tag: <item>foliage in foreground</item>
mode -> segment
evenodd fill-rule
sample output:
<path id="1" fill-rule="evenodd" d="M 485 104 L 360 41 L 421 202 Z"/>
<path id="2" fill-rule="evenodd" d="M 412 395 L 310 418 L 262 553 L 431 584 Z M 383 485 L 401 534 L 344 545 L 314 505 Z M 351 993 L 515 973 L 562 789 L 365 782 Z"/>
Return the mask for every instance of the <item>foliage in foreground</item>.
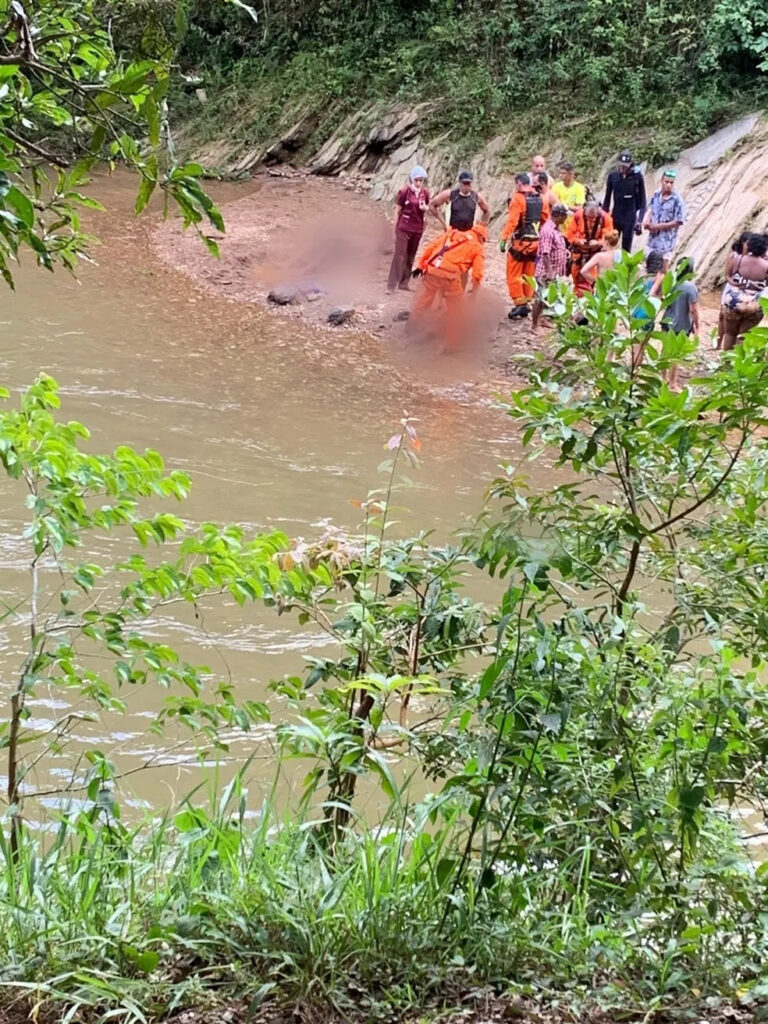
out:
<path id="1" fill-rule="evenodd" d="M 181 214 L 185 227 L 192 225 L 213 253 L 217 245 L 205 229 L 224 230 L 221 215 L 200 184 L 201 166 L 178 162 L 169 129 L 167 99 L 173 65 L 173 49 L 156 38 L 133 52 L 116 52 L 111 31 L 111 15 L 93 0 L 42 0 L 26 5 L 16 0 L 0 0 L 0 275 L 13 287 L 13 266 L 28 250 L 39 265 L 52 271 L 57 264 L 73 271 L 94 240 L 81 229 L 81 208 L 103 209 L 97 201 L 87 195 L 88 173 L 97 162 L 121 162 L 137 174 L 139 182 L 135 211 L 142 212 L 156 189 Z M 233 0 L 216 0 L 223 5 Z"/>
<path id="2" fill-rule="evenodd" d="M 764 499 L 768 457 L 763 406 L 768 380 L 768 328 L 757 328 L 713 370 L 674 394 L 663 381 L 671 362 L 691 363 L 697 344 L 672 332 L 647 332 L 649 305 L 635 259 L 626 260 L 582 300 L 553 292 L 559 346 L 552 359 L 533 361 L 529 388 L 511 397 L 507 411 L 522 425 L 523 459 L 493 485 L 491 506 L 458 548 L 435 548 L 425 535 L 403 541 L 392 536 L 393 496 L 400 464 L 415 461 L 421 443 L 409 418 L 390 441 L 385 486 L 360 503 L 364 521 L 359 536 L 329 535 L 310 545 L 213 526 L 192 532 L 178 519 L 140 514 L 139 501 L 153 494 L 183 496 L 186 480 L 165 472 L 154 453 L 89 456 L 79 450 L 81 427 L 55 420 L 56 387 L 45 378 L 22 397 L 20 412 L 0 412 L 0 448 L 8 475 L 31 490 L 25 542 L 44 582 L 55 580 L 37 619 L 32 599 L 16 612 L 35 625 L 12 699 L 25 705 L 43 685 L 113 711 L 126 688 L 157 683 L 172 687 L 167 710 L 192 727 L 208 756 L 271 709 L 244 705 L 205 670 L 179 665 L 172 651 L 151 639 L 151 618 L 160 604 L 260 601 L 322 629 L 334 643 L 301 674 L 274 682 L 281 773 L 304 761 L 305 785 L 299 809 L 261 808 L 258 827 L 247 825 L 243 770 L 212 813 L 187 801 L 177 814 L 131 830 L 118 818 L 119 768 L 90 750 L 85 769 L 69 732 L 42 737 L 17 716 L 29 744 L 4 747 L 19 785 L 7 813 L 0 884 L 0 978 L 8 988 L 109 1019 L 142 1020 L 217 992 L 331 1003 L 344 1014 L 416 1009 L 431 997 L 485 984 L 592 999 L 648 1012 L 695 989 L 705 995 L 763 991 L 765 870 L 749 857 L 735 814 L 747 807 L 764 814 L 768 704 L 765 687 L 768 530 Z M 58 836 L 41 843 L 23 821 L 26 772 L 56 756 L 73 760 L 71 779 L 87 788 L 85 809 L 64 816 Z M 157 559 L 139 551 L 106 568 L 87 552 L 95 529 L 159 542 Z M 471 572 L 490 572 L 504 592 L 497 608 L 471 601 Z M 376 824 L 362 822 L 360 792 L 376 782 L 390 807 Z M 524 477 L 526 460 L 560 466 L 555 487 L 533 491 Z M 81 633 L 100 651 L 101 674 L 93 679 L 80 647 Z M 664 284 L 664 303 L 676 287 L 671 275 Z"/>
<path id="3" fill-rule="evenodd" d="M 395 1020 L 457 1004 L 473 993 L 514 991 L 540 1001 L 555 999 L 572 1007 L 602 1005 L 645 1014 L 654 1008 L 686 1003 L 691 986 L 730 994 L 746 972 L 758 973 L 764 950 L 762 938 L 745 954 L 742 944 L 756 941 L 754 926 L 745 921 L 724 949 L 716 928 L 692 929 L 665 939 L 646 921 L 627 915 L 608 919 L 589 885 L 589 852 L 581 860 L 583 882 L 576 896 L 557 870 L 531 872 L 525 877 L 502 874 L 492 889 L 467 876 L 458 917 L 446 921 L 444 911 L 455 877 L 447 867 L 461 834 L 446 828 L 435 834 L 427 806 L 384 820 L 386 830 L 359 830 L 333 855 L 305 823 L 278 824 L 265 804 L 254 827 L 244 817 L 245 793 L 238 778 L 211 811 L 187 802 L 172 819 L 155 820 L 150 827 L 124 830 L 97 808 L 57 832 L 42 849 L 30 838 L 15 857 L 4 843 L 0 865 L 3 923 L 1 1004 L 9 999 L 69 1013 L 61 1019 L 136 1022 L 159 1019 L 188 1006 L 215 1014 L 217 1000 L 238 1000 L 255 1011 L 266 999 L 336 1012 L 345 1020 Z M 746 898 L 760 898 L 762 889 L 740 883 Z"/>

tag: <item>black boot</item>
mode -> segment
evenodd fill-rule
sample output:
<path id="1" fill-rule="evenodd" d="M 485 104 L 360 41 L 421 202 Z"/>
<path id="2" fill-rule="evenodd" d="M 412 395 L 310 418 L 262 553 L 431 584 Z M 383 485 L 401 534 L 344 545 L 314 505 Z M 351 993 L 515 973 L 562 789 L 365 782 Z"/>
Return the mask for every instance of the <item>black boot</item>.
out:
<path id="1" fill-rule="evenodd" d="M 519 305 L 512 308 L 508 314 L 508 319 L 513 320 L 519 318 L 526 318 L 530 312 L 530 307 L 527 305 Z"/>

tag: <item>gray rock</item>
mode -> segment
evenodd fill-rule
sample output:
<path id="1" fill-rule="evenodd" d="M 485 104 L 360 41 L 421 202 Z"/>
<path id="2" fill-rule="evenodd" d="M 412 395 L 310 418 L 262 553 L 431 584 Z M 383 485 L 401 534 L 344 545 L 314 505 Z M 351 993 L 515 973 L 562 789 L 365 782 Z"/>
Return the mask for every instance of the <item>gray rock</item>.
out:
<path id="1" fill-rule="evenodd" d="M 420 141 L 417 137 L 393 151 L 390 157 L 391 162 L 395 164 L 411 163 L 414 159 Z"/>
<path id="2" fill-rule="evenodd" d="M 328 322 L 336 326 L 340 325 L 349 321 L 354 316 L 356 311 L 354 307 L 350 306 L 340 306 L 330 309 L 328 316 Z"/>
<path id="3" fill-rule="evenodd" d="M 403 322 L 409 320 L 410 316 L 410 312 L 407 310 L 402 310 L 393 316 L 393 322 Z"/>
<path id="4" fill-rule="evenodd" d="M 271 290 L 268 294 L 267 298 L 270 302 L 281 305 L 297 304 L 300 300 L 300 291 L 297 287 L 290 285 L 283 285 Z"/>
<path id="5" fill-rule="evenodd" d="M 231 168 L 233 174 L 239 174 L 249 170 L 262 162 L 264 155 L 264 149 L 253 149 L 246 152 Z"/>
<path id="6" fill-rule="evenodd" d="M 707 138 L 681 153 L 681 159 L 687 159 L 693 169 L 702 169 L 710 166 L 722 158 L 726 152 L 754 130 L 761 116 L 759 113 L 752 113 L 726 126 Z"/>
<path id="7" fill-rule="evenodd" d="M 321 175 L 334 175 L 346 169 L 354 168 L 363 174 L 373 174 L 390 161 L 389 154 L 400 149 L 399 160 L 404 161 L 406 152 L 416 153 L 419 131 L 424 115 L 429 108 L 428 103 L 404 107 L 400 105 L 393 108 L 378 104 L 373 107 L 358 111 L 346 118 L 311 161 L 308 168 L 311 173 Z"/>
<path id="8" fill-rule="evenodd" d="M 319 123 L 319 116 L 311 111 L 307 111 L 267 149 L 263 157 L 263 162 L 267 165 L 288 162 L 308 142 Z"/>
<path id="9" fill-rule="evenodd" d="M 343 136 L 333 136 L 320 150 L 311 162 L 309 166 L 311 173 L 323 176 L 331 176 L 337 174 L 347 167 L 352 166 L 359 157 L 365 150 L 365 141 L 358 137 L 350 140 Z"/>
<path id="10" fill-rule="evenodd" d="M 385 185 L 381 182 L 376 182 L 373 186 L 370 192 L 370 195 L 373 200 L 378 201 L 384 198 L 386 190 Z"/>

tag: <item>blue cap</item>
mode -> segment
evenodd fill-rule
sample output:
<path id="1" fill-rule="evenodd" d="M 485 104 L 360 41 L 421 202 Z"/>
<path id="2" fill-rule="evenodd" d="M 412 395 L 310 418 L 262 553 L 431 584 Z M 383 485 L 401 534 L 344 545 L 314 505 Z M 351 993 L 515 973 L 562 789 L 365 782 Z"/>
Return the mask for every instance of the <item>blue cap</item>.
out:
<path id="1" fill-rule="evenodd" d="M 413 168 L 410 174 L 410 179 L 413 180 L 417 178 L 421 178 L 426 179 L 427 175 L 426 171 L 421 166 L 417 165 L 413 167 Z"/>

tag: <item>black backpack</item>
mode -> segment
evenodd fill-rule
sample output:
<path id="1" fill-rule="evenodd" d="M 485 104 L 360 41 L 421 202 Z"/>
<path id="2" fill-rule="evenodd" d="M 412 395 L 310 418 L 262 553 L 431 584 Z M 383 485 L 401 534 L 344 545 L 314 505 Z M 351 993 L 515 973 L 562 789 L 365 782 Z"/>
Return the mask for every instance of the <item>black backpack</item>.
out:
<path id="1" fill-rule="evenodd" d="M 515 237 L 519 240 L 533 241 L 538 239 L 541 223 L 543 208 L 543 198 L 537 193 L 525 193 L 526 208 L 524 220 L 518 226 L 515 232 Z"/>

